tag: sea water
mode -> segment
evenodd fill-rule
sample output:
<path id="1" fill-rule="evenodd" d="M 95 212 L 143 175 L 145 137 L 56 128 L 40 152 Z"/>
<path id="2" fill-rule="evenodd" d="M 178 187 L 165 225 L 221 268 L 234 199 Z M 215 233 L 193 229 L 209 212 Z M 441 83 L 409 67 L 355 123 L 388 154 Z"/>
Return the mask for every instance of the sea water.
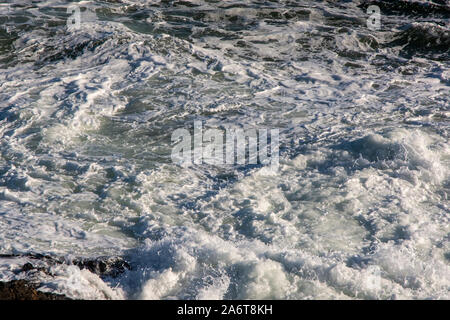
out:
<path id="1" fill-rule="evenodd" d="M 450 185 L 449 102 L 450 7 L 448 1 L 293 1 L 226 0 L 148 1 L 129 0 L 72 2 L 56 0 L 34 1 L 19 0 L 0 3 L 0 255 L 0 281 L 23 279 L 39 282 L 40 290 L 62 294 L 77 299 L 450 299 L 450 204 L 448 198 Z M 262 164 L 211 165 L 202 162 L 182 166 L 172 161 L 172 133 L 181 128 L 193 133 L 195 121 L 205 128 L 279 130 L 279 165 L 275 171 Z M 100 276 L 70 263 L 75 258 L 119 257 L 128 262 L 131 268 L 115 277 Z M 47 259 L 32 259 L 31 253 L 66 259 L 67 263 L 49 264 Z M 46 271 L 17 272 L 28 261 Z"/>

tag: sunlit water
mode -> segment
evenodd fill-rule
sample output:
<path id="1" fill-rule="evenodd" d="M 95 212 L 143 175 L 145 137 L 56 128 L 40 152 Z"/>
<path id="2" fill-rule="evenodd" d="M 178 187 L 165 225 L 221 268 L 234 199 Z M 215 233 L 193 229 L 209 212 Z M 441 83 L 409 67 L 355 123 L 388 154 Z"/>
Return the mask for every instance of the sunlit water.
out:
<path id="1" fill-rule="evenodd" d="M 368 29 L 367 2 L 345 1 L 130 1 L 81 1 L 80 29 L 67 29 L 69 2 L 50 0 L 33 2 L 20 0 L 0 5 L 0 254 L 18 256 L 0 259 L 0 282 L 20 278 L 41 282 L 41 290 L 62 293 L 74 298 L 215 299 L 370 299 L 415 298 L 450 299 L 449 190 L 450 7 L 447 1 L 371 1 L 381 9 L 381 29 Z M 171 135 L 178 127 L 192 130 L 194 121 L 202 121 L 204 128 L 280 128 L 280 166 L 276 173 L 261 165 L 210 166 L 206 165 L 178 166 L 171 161 Z M 128 261 L 132 269 L 115 278 L 98 276 L 70 264 L 48 266 L 47 273 L 16 272 L 32 252 L 63 258 L 118 256 Z"/>

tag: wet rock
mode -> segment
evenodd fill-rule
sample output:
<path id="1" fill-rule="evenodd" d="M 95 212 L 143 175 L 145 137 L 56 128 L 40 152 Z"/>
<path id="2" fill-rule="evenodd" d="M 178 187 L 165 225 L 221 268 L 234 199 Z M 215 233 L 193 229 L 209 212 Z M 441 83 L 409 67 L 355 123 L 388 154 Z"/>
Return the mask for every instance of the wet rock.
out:
<path id="1" fill-rule="evenodd" d="M 73 264 L 77 266 L 81 269 L 87 269 L 93 273 L 98 274 L 96 275 L 103 276 L 116 277 L 127 270 L 130 270 L 131 268 L 129 264 L 126 261 L 119 257 L 102 257 L 94 259 L 86 259 L 74 260 Z"/>
<path id="2" fill-rule="evenodd" d="M 25 257 L 31 260 L 31 261 L 36 260 L 44 262 L 47 266 L 51 266 L 65 264 L 72 264 L 77 266 L 81 269 L 86 269 L 102 277 L 116 277 L 126 271 L 131 269 L 131 267 L 127 261 L 120 257 L 109 257 L 87 258 L 80 258 L 68 261 L 62 258 L 55 258 L 55 257 L 38 254 L 7 255 L 6 255 L 4 253 L 0 258 L 8 258 Z M 30 262 L 26 262 L 18 272 L 26 272 L 35 270 L 37 271 L 41 271 L 48 274 L 45 267 L 37 267 Z"/>
<path id="3" fill-rule="evenodd" d="M 37 290 L 37 285 L 32 283 L 25 280 L 13 280 L 15 281 L 4 282 L 0 282 L 0 300 L 70 300 L 69 298 L 63 295 L 41 292 Z"/>
<path id="4" fill-rule="evenodd" d="M 23 265 L 21 270 L 22 272 L 26 272 L 34 269 L 34 267 L 31 263 L 27 263 Z"/>
<path id="5" fill-rule="evenodd" d="M 359 7 L 367 10 L 368 6 L 373 5 L 379 6 L 383 14 L 392 15 L 392 14 L 397 15 L 428 17 L 433 16 L 446 18 L 450 17 L 450 8 L 445 2 L 445 0 L 437 0 L 424 2 L 403 0 L 389 1 L 391 0 L 367 0 L 360 3 Z"/>
<path id="6" fill-rule="evenodd" d="M 5 282 L 0 282 L 0 300 L 71 300 L 67 296 L 41 292 L 37 290 L 41 284 L 39 282 L 39 274 L 35 272 L 41 272 L 47 276 L 54 277 L 50 267 L 57 265 L 74 265 L 81 269 L 86 269 L 96 274 L 101 277 L 116 277 L 126 271 L 131 269 L 130 265 L 123 258 L 117 257 L 81 258 L 69 260 L 62 258 L 36 254 L 13 254 L 11 255 L 1 254 L 0 258 L 10 258 L 25 257 L 28 261 L 16 270 L 14 273 L 23 277 L 25 272 L 26 280 L 16 280 Z"/>

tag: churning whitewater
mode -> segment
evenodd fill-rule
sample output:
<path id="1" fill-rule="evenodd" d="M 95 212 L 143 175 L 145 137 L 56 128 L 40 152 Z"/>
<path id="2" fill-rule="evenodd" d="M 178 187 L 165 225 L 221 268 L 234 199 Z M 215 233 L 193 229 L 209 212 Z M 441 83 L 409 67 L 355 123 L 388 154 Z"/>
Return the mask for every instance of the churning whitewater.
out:
<path id="1" fill-rule="evenodd" d="M 56 0 L 32 1 L 17 0 L 0 3 L 0 282 L 23 279 L 37 284 L 40 291 L 62 294 L 75 299 L 450 299 L 450 146 L 449 142 L 450 114 L 450 6 L 447 0 L 355 1 L 260 0 L 190 1 L 113 0 L 72 2 Z M 200 123 L 203 129 L 230 129 L 278 130 L 279 163 L 276 170 L 262 163 L 216 165 L 202 162 L 183 165 L 172 161 L 174 131 L 194 132 L 194 123 Z M 378 28 L 370 28 L 368 6 L 378 6 L 381 18 Z M 79 263 L 90 259 L 105 264 L 100 273 Z"/>

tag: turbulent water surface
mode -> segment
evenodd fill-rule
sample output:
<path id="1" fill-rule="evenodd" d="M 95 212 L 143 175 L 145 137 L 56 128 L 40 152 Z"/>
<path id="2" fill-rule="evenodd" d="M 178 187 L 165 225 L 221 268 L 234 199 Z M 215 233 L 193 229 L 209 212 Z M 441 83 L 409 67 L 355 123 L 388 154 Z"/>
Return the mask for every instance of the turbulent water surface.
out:
<path id="1" fill-rule="evenodd" d="M 146 1 L 130 0 L 69 2 L 56 0 L 34 1 L 19 0 L 0 3 L 0 255 L 0 281 L 26 279 L 40 283 L 40 290 L 63 294 L 76 299 L 375 299 L 412 298 L 450 299 L 450 207 L 448 199 L 450 184 L 449 104 L 450 68 L 450 5 L 446 0 L 358 1 L 284 1 L 232 0 Z M 179 166 L 171 161 L 171 135 L 178 127 L 192 130 L 194 121 L 202 121 L 204 128 L 279 128 L 280 165 L 276 173 L 261 165 L 210 166 L 204 165 Z M 80 270 L 71 260 L 116 256 L 130 264 L 122 274 L 98 276 L 87 269 Z M 377 31 L 367 26 L 367 6 L 378 5 L 382 24 Z M 67 26 L 70 5 L 80 6 L 80 27 Z M 40 268 L 19 271 L 27 261 Z M 61 258 L 68 263 L 49 263 Z"/>

